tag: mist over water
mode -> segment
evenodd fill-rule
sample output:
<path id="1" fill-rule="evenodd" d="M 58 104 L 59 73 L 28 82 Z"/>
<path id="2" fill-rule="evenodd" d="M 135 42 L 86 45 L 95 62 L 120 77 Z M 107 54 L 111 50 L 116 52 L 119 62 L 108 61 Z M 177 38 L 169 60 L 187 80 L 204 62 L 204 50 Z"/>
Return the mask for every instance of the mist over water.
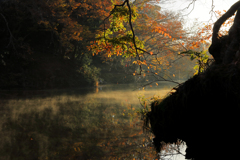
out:
<path id="1" fill-rule="evenodd" d="M 0 107 L 0 123 L 1 127 L 0 138 L 0 159 L 5 160 L 13 160 L 62 159 L 82 160 L 89 159 L 152 159 L 156 158 L 156 154 L 152 144 L 152 136 L 149 132 L 144 133 L 142 129 L 143 123 L 140 115 L 136 112 L 142 107 L 138 98 L 144 96 L 148 99 L 154 96 L 164 97 L 170 90 L 172 86 L 167 84 L 163 84 L 155 87 L 136 88 L 136 85 L 101 85 L 96 88 L 90 88 L 70 90 L 22 91 L 1 91 Z"/>

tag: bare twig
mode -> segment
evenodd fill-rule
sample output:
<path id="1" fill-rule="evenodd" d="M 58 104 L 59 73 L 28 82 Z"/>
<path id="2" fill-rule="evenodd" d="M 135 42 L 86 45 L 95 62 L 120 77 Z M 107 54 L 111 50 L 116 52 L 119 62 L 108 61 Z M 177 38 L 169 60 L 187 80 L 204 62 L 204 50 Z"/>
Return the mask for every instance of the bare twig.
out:
<path id="1" fill-rule="evenodd" d="M 193 11 L 195 6 L 195 1 L 197 0 L 192 0 L 192 2 L 185 8 L 182 10 L 188 9 L 192 4 L 193 6 L 193 7 L 190 12 L 185 15 L 182 16 L 187 16 Z"/>
<path id="2" fill-rule="evenodd" d="M 209 21 L 212 20 L 213 14 L 215 14 L 216 16 L 216 14 L 213 9 L 215 8 L 214 4 L 214 0 L 212 0 L 211 10 L 210 10 L 209 14 L 211 14 L 211 16 L 209 20 Z"/>
<path id="3" fill-rule="evenodd" d="M 157 82 L 169 82 L 174 83 L 178 85 L 182 84 L 180 83 L 172 80 L 168 80 L 164 78 L 161 76 L 158 77 L 162 78 L 162 80 L 158 80 L 160 79 L 153 81 L 152 81 L 143 85 L 139 86 L 141 87 L 145 87 Z M 133 90 L 135 90 L 139 89 L 139 87 L 138 87 Z M 153 73 L 153 72 L 152 71 L 152 73 Z"/>
<path id="4" fill-rule="evenodd" d="M 174 60 L 169 63 L 170 66 L 175 62 L 184 57 L 183 55 L 179 55 L 180 57 Z"/>
<path id="5" fill-rule="evenodd" d="M 8 46 L 12 43 L 14 50 L 17 51 L 14 45 L 13 40 L 14 38 L 12 34 L 8 25 L 8 23 L 5 17 L 1 12 L 0 14 L 4 20 L 8 31 L 10 35 L 9 42 L 7 46 L 5 47 L 10 47 Z"/>
<path id="6" fill-rule="evenodd" d="M 132 15 L 131 7 L 129 3 L 129 0 L 125 0 L 126 3 L 127 1 L 127 5 L 129 10 L 129 23 L 133 36 L 133 41 L 137 56 L 138 56 L 138 60 L 140 60 L 140 57 L 138 53 L 138 49 L 136 43 L 135 37 L 135 33 L 133 28 L 132 21 L 131 19 Z M 141 75 L 142 69 L 141 63 L 139 66 L 140 66 L 140 71 L 139 75 Z"/>

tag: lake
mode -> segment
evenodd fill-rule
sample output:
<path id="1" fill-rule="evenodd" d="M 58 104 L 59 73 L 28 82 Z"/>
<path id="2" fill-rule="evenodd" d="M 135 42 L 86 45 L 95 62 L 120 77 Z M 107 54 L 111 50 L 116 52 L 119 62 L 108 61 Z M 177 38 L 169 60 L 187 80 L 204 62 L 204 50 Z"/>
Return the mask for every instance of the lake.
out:
<path id="1" fill-rule="evenodd" d="M 162 98 L 167 94 L 174 85 L 165 82 L 151 87 L 137 87 L 137 85 L 124 85 L 120 84 L 112 85 L 100 85 L 96 88 L 67 89 L 65 90 L 41 90 L 35 91 L 31 90 L 21 91 L 20 90 L 10 91 L 4 90 L 0 91 L 0 123 L 1 127 L 0 138 L 0 160 L 88 160 L 92 159 L 103 160 L 108 159 L 112 160 L 117 159 L 133 160 L 158 159 L 152 143 L 153 135 L 148 132 L 143 132 L 143 122 L 140 115 L 137 111 L 147 106 L 153 96 Z M 173 151 L 170 144 L 162 154 L 162 159 L 184 159 L 182 155 L 176 156 L 166 156 Z M 145 104 L 141 105 L 141 100 L 144 98 L 149 101 Z"/>

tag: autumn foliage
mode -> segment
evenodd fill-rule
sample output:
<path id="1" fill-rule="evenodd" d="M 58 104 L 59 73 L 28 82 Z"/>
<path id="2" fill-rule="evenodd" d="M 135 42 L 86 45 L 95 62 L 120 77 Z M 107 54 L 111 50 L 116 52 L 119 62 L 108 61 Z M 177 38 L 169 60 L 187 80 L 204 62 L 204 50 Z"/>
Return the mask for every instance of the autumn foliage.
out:
<path id="1" fill-rule="evenodd" d="M 86 85 L 88 83 L 92 83 L 98 79 L 99 70 L 91 64 L 91 53 L 87 50 L 87 46 L 93 41 L 98 30 L 102 23 L 103 18 L 106 17 L 112 8 L 111 1 L 103 1 L 85 0 L 81 1 L 75 0 L 45 0 L 41 1 L 27 0 L 20 1 L 14 0 L 8 1 L 1 1 L 0 16 L 0 30 L 1 34 L 0 43 L 1 64 L 0 62 L 1 76 L 1 87 L 34 88 L 57 88 Z"/>
<path id="2" fill-rule="evenodd" d="M 16 0 L 1 1 L 2 4 L 0 17 L 2 38 L 0 39 L 1 55 L 1 72 L 3 79 L 1 79 L 2 86 L 9 86 L 33 88 L 53 88 L 59 86 L 75 86 L 78 82 L 73 79 L 79 79 L 93 82 L 98 81 L 100 70 L 91 64 L 92 60 L 92 56 L 100 56 L 105 60 L 113 60 L 115 56 L 122 56 L 121 65 L 132 63 L 131 66 L 137 65 L 140 67 L 130 71 L 132 75 L 137 75 L 143 77 L 154 75 L 157 80 L 168 80 L 173 81 L 175 74 L 171 68 L 176 61 L 186 55 L 180 53 L 184 51 L 193 50 L 201 48 L 202 44 L 207 43 L 210 36 L 211 28 L 209 24 L 199 31 L 197 35 L 190 34 L 183 26 L 184 22 L 179 14 L 175 14 L 169 11 L 161 11 L 160 1 L 156 0 L 144 0 L 131 2 L 129 1 L 110 0 L 104 1 L 85 0 L 81 1 L 75 0 L 63 1 L 65 0 L 28 1 L 24 0 L 20 2 Z M 31 76 L 35 73 L 39 73 L 40 75 Z M 184 66 L 177 66 L 180 68 Z"/>
<path id="3" fill-rule="evenodd" d="M 171 68 L 173 63 L 179 59 L 179 54 L 182 52 L 192 50 L 206 50 L 206 48 L 201 48 L 208 45 L 208 39 L 212 36 L 207 33 L 211 32 L 210 24 L 201 29 L 196 35 L 183 28 L 184 23 L 180 15 L 167 11 L 161 11 L 161 7 L 156 4 L 160 1 L 148 1 L 134 2 L 132 3 L 128 1 L 121 2 L 115 1 L 113 10 L 110 12 L 109 16 L 105 18 L 103 31 L 96 35 L 96 40 L 88 47 L 93 51 L 93 55 L 101 53 L 101 55 L 107 59 L 114 55 L 121 56 L 128 58 L 136 58 L 132 62 L 139 65 L 140 68 L 133 73 L 133 75 L 148 76 L 155 75 L 158 80 L 165 80 L 172 81 L 172 78 L 176 76 L 167 71 Z M 181 54 L 180 57 L 188 56 L 188 54 Z"/>

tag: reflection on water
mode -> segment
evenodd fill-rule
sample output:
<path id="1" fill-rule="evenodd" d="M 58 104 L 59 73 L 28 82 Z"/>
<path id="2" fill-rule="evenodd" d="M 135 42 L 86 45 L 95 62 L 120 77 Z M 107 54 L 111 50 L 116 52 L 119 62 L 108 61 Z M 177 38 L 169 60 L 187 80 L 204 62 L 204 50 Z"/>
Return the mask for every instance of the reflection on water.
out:
<path id="1" fill-rule="evenodd" d="M 52 92 L 48 91 L 41 91 L 36 92 L 32 91 L 19 92 L 15 91 L 1 91 L 0 107 L 1 105 L 0 116 L 1 120 L 0 123 L 1 127 L 0 138 L 0 160 L 7 160 L 63 160 L 111 159 L 155 159 L 156 155 L 152 145 L 152 138 L 150 134 L 143 133 L 142 128 L 142 122 L 136 111 L 141 106 L 137 97 L 145 95 L 147 98 L 156 95 L 164 96 L 170 89 L 164 88 L 156 90 L 134 90 L 129 85 L 127 90 L 123 85 L 119 85 L 115 88 L 111 86 L 101 86 L 97 93 L 88 90 L 89 94 L 83 94 L 86 90 L 65 91 L 61 93 L 57 91 Z"/>

